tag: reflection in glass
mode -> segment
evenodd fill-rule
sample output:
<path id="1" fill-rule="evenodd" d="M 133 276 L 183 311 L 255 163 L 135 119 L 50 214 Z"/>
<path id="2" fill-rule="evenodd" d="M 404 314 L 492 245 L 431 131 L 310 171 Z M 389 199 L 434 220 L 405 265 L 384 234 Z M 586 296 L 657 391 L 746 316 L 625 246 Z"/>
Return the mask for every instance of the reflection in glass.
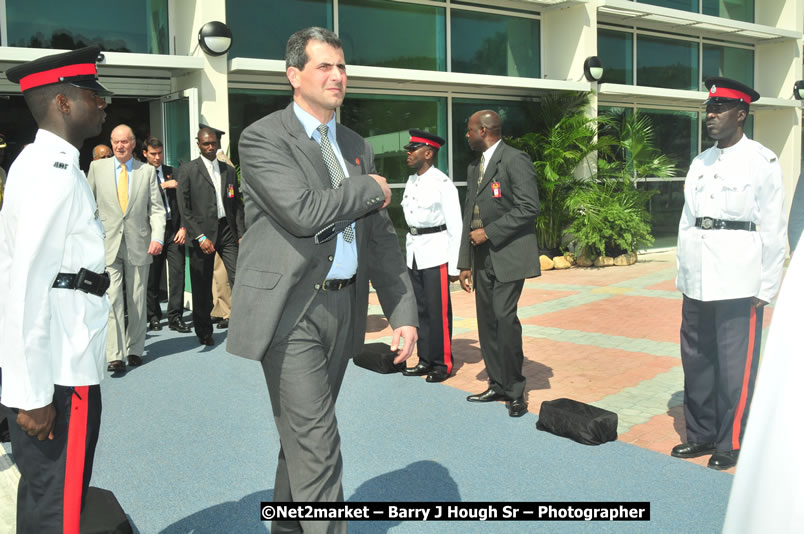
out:
<path id="1" fill-rule="evenodd" d="M 182 164 L 190 161 L 191 134 L 188 130 L 190 122 L 189 98 L 184 97 L 166 102 L 163 108 L 166 136 L 164 149 L 165 155 L 165 164 L 178 168 Z M 191 133 L 194 138 L 195 133 Z"/>
<path id="2" fill-rule="evenodd" d="M 168 0 L 147 0 L 143 2 L 118 3 L 96 0 L 85 0 L 80 3 L 80 10 L 75 6 L 49 0 L 13 0 L 5 2 L 9 46 L 74 50 L 89 45 L 97 45 L 107 51 L 169 54 Z"/>
<path id="3" fill-rule="evenodd" d="M 640 3 L 675 9 L 694 12 L 699 12 L 699 0 L 636 0 Z"/>
<path id="4" fill-rule="evenodd" d="M 755 0 L 703 0 L 703 7 L 702 12 L 705 14 L 746 22 L 754 22 Z"/>
<path id="5" fill-rule="evenodd" d="M 703 79 L 715 76 L 724 76 L 741 82 L 752 87 L 754 83 L 754 54 L 753 50 L 725 46 L 705 43 L 703 47 Z"/>
<path id="6" fill-rule="evenodd" d="M 229 89 L 229 112 L 230 158 L 235 165 L 240 163 L 238 147 L 239 138 L 245 128 L 252 123 L 273 112 L 284 108 L 289 105 L 292 100 L 290 89 L 286 91 L 279 91 L 240 89 Z"/>
<path id="7" fill-rule="evenodd" d="M 452 56 L 451 71 L 456 72 L 539 78 L 541 74 L 540 69 L 540 28 L 538 20 L 533 19 L 457 10 L 453 9 L 451 13 L 451 44 Z"/>
<path id="8" fill-rule="evenodd" d="M 598 29 L 598 56 L 602 60 L 604 67 L 604 74 L 599 83 L 633 84 L 633 34 L 603 29 Z"/>
<path id="9" fill-rule="evenodd" d="M 502 120 L 502 133 L 504 137 L 518 137 L 533 131 L 532 124 L 539 122 L 536 118 L 540 109 L 539 103 L 534 101 L 520 101 L 469 99 L 454 99 L 452 110 L 453 168 L 453 173 L 452 177 L 455 182 L 466 182 L 466 175 L 468 164 L 480 156 L 471 150 L 466 141 L 466 132 L 469 117 L 474 113 L 481 110 L 490 109 L 498 113 Z"/>
<path id="10" fill-rule="evenodd" d="M 653 124 L 655 145 L 663 152 L 675 160 L 677 169 L 680 176 L 686 173 L 693 158 L 697 155 L 698 139 L 698 113 L 693 111 L 680 111 L 648 109 L 640 108 L 639 113 L 649 116 Z"/>
<path id="11" fill-rule="evenodd" d="M 228 57 L 249 57 L 267 59 L 284 59 L 287 40 L 295 32 L 306 27 L 317 26 L 333 29 L 332 9 L 332 0 L 264 0 L 257 2 L 248 2 L 241 0 L 226 0 L 226 23 L 231 27 L 234 37 Z"/>
<path id="12" fill-rule="evenodd" d="M 638 35 L 637 40 L 637 85 L 676 89 L 697 90 L 699 85 L 698 52 L 698 43 L 643 35 Z"/>
<path id="13" fill-rule="evenodd" d="M 347 64 L 446 71 L 446 32 L 444 8 L 412 4 L 405 4 L 383 0 L 339 0 L 339 36 L 343 42 Z"/>

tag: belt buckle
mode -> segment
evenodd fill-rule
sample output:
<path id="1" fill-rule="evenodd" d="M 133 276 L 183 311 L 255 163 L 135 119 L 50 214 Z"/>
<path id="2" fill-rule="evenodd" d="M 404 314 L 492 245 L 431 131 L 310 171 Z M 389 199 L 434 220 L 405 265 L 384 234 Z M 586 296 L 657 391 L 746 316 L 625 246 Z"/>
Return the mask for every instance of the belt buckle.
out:
<path id="1" fill-rule="evenodd" d="M 704 229 L 709 230 L 707 229 L 712 229 L 714 224 L 714 219 L 708 217 L 704 217 L 702 221 L 702 223 L 701 227 Z"/>
<path id="2" fill-rule="evenodd" d="M 414 227 L 410 227 L 410 231 L 411 235 L 416 236 L 418 235 L 418 229 Z"/>

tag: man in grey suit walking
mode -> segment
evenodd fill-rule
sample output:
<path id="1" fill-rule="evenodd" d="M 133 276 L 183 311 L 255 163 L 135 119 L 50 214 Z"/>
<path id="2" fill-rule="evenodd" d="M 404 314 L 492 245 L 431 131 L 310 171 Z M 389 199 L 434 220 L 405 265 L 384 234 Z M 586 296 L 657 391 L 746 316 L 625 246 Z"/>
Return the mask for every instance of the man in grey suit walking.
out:
<path id="1" fill-rule="evenodd" d="M 105 234 L 106 269 L 110 277 L 109 293 L 111 306 L 106 347 L 108 365 L 107 370 L 111 372 L 125 372 L 124 354 L 130 366 L 141 366 L 146 332 L 146 302 L 149 267 L 153 255 L 159 255 L 162 250 L 166 220 L 165 210 L 154 167 L 138 161 L 132 157 L 136 142 L 132 129 L 124 123 L 113 129 L 111 136 L 114 157 L 92 161 L 88 175 L 88 181 L 96 199 Z M 124 324 L 124 298 L 127 302 L 128 325 Z M 123 289 L 123 277 L 125 277 L 125 295 Z"/>
<path id="2" fill-rule="evenodd" d="M 490 110 L 475 112 L 469 119 L 466 136 L 471 149 L 482 154 L 480 159 L 470 164 L 467 173 L 467 199 L 464 209 L 462 238 L 458 261 L 460 286 L 468 293 L 475 289 L 479 342 L 489 378 L 487 391 L 466 397 L 469 402 L 488 402 L 505 399 L 510 417 L 520 417 L 528 411 L 525 396 L 525 379 L 522 373 L 524 357 L 522 346 L 522 328 L 517 316 L 517 306 L 524 284 L 524 279 L 540 275 L 539 251 L 535 233 L 535 218 L 539 211 L 538 190 L 534 167 L 528 155 L 502 142 L 502 122 L 498 114 Z"/>
<path id="3" fill-rule="evenodd" d="M 262 362 L 281 443 L 274 492 L 274 501 L 327 502 L 343 501 L 340 442 L 335 415 L 335 403 L 348 360 L 362 348 L 365 334 L 370 280 L 394 332 L 391 348 L 398 351 L 396 362 L 407 360 L 417 340 L 417 316 L 415 298 L 393 226 L 385 210 L 392 195 L 384 177 L 374 174 L 374 156 L 370 145 L 355 132 L 335 122 L 335 111 L 344 99 L 347 80 L 342 44 L 335 34 L 323 28 L 309 28 L 295 33 L 288 41 L 286 55 L 287 76 L 293 88 L 293 101 L 287 108 L 262 118 L 244 130 L 239 143 L 247 230 L 241 243 L 227 346 L 228 352 Z M 271 532 L 346 532 L 345 521 L 273 521 Z"/>

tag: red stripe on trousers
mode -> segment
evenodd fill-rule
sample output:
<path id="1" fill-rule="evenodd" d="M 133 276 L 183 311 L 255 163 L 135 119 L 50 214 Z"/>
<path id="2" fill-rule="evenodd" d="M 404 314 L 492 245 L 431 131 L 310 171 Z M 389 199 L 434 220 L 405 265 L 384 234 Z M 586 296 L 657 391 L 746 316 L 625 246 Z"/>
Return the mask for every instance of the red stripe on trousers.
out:
<path id="1" fill-rule="evenodd" d="M 64 505 L 63 530 L 64 534 L 79 534 L 80 526 L 80 519 L 86 450 L 89 386 L 76 386 L 71 401 L 64 484 Z"/>
<path id="2" fill-rule="evenodd" d="M 747 355 L 741 392 L 740 397 L 734 418 L 732 437 L 732 447 L 734 451 L 740 449 L 740 439 L 741 423 L 746 406 L 751 369 L 754 352 L 756 323 L 756 308 L 750 303 L 749 335 Z"/>
<path id="3" fill-rule="evenodd" d="M 449 308 L 449 283 L 447 269 L 447 264 L 442 264 L 440 268 L 441 304 L 442 310 L 442 331 L 444 347 L 444 360 L 447 370 L 447 374 L 451 373 L 452 368 L 451 341 L 449 329 L 449 318 L 448 314 Z"/>

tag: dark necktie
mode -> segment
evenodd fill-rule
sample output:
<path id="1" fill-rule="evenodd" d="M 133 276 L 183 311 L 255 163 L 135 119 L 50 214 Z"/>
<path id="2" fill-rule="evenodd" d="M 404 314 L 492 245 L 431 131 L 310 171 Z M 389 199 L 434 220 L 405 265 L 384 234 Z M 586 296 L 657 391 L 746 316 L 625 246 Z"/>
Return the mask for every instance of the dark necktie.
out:
<path id="1" fill-rule="evenodd" d="M 161 171 L 158 167 L 156 170 L 160 192 L 163 199 L 163 203 L 165 208 L 166 220 L 170 220 L 170 215 L 169 208 L 167 199 L 166 192 L 162 186 L 163 182 L 163 179 L 161 175 Z"/>
<path id="2" fill-rule="evenodd" d="M 331 185 L 333 189 L 337 189 L 342 183 L 345 178 L 343 170 L 338 161 L 328 137 L 328 125 L 322 124 L 317 129 L 321 136 L 321 140 L 320 145 L 323 157 L 329 173 Z M 354 239 L 354 232 L 350 224 L 343 231 L 343 238 L 347 243 L 351 243 Z"/>
<path id="3" fill-rule="evenodd" d="M 479 209 L 475 200 L 472 218 L 470 225 L 470 229 L 475 229 L 483 227 L 482 221 L 480 217 Z M 485 169 L 485 155 L 483 154 L 481 158 L 478 170 L 479 170 L 478 181 L 477 180 L 478 188 L 478 194 L 480 185 L 483 180 L 484 173 Z"/>

